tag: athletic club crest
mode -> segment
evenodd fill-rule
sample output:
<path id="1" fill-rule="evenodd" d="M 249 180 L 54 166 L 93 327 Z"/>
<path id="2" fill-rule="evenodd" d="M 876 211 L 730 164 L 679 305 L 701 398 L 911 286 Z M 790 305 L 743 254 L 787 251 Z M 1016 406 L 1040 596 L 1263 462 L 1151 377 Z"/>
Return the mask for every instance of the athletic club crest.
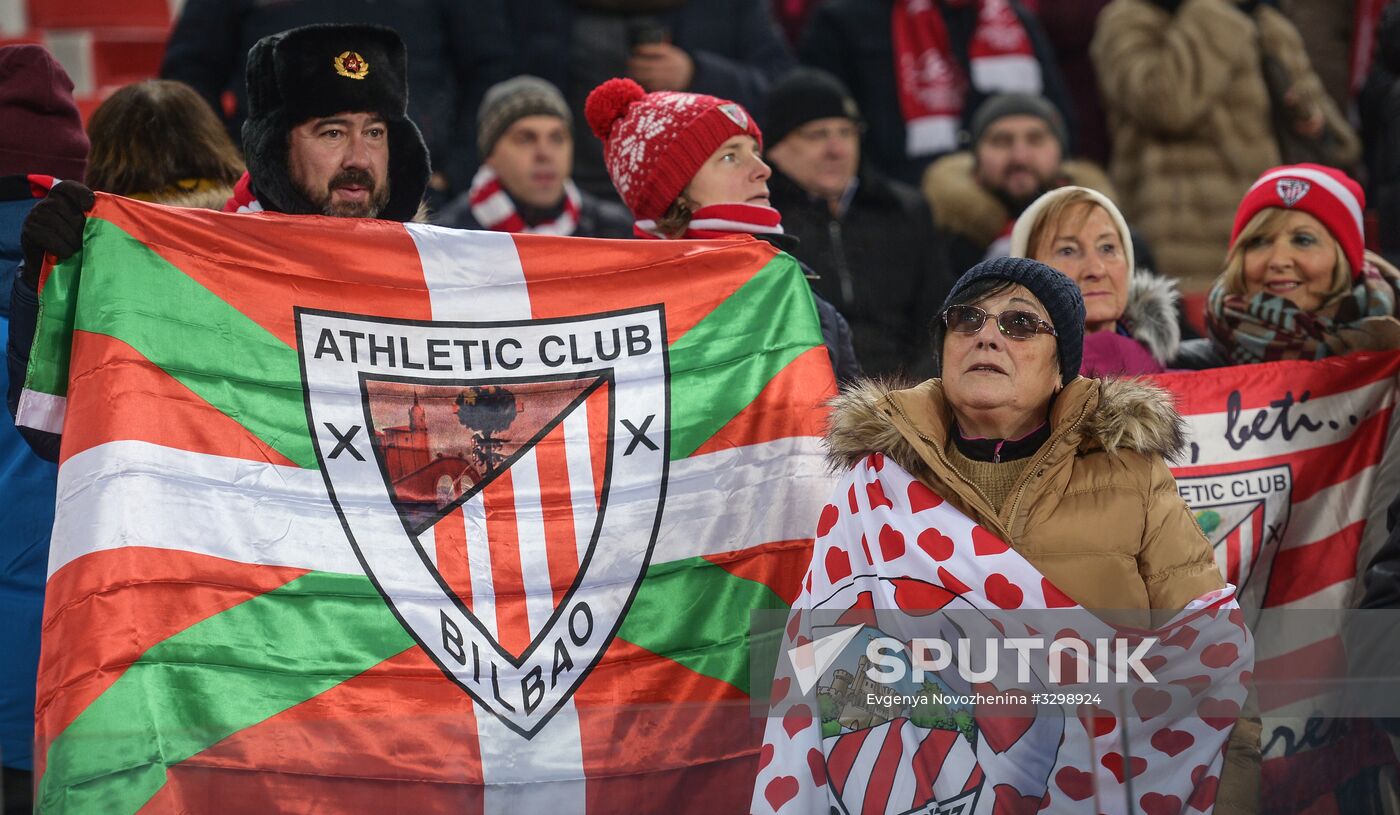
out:
<path id="1" fill-rule="evenodd" d="M 1284 178 L 1276 181 L 1276 192 L 1286 207 L 1292 208 L 1304 197 L 1309 193 L 1312 184 L 1304 180 L 1295 178 Z"/>
<path id="2" fill-rule="evenodd" d="M 747 130 L 748 126 L 748 116 L 744 109 L 739 105 L 732 103 L 726 103 L 719 106 L 720 111 L 725 115 L 739 127 L 743 129 Z"/>
<path id="3" fill-rule="evenodd" d="M 559 320 L 467 323 L 389 320 L 361 315 L 298 309 L 298 339 L 309 424 L 329 496 L 365 571 L 404 626 L 451 680 L 514 731 L 529 739 L 545 725 L 595 666 L 618 629 L 649 562 L 660 518 L 668 461 L 667 365 L 664 320 L 658 306 Z"/>
<path id="4" fill-rule="evenodd" d="M 1267 584 L 1272 562 L 1287 527 L 1291 508 L 1292 474 L 1290 465 L 1213 475 L 1176 478 L 1178 488 L 1214 549 L 1217 562 L 1228 582 L 1236 586 L 1242 596 L 1247 591 L 1260 593 Z"/>

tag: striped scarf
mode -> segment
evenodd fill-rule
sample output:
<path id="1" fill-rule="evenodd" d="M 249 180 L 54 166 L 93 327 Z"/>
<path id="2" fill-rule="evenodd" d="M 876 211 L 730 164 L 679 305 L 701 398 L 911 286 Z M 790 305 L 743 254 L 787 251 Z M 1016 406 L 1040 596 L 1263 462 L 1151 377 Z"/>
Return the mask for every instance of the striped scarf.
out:
<path id="1" fill-rule="evenodd" d="M 737 234 L 784 234 L 780 213 L 772 207 L 740 203 L 728 203 L 701 207 L 695 211 L 681 239 L 708 239 L 721 238 Z M 657 228 L 656 221 L 648 219 L 635 222 L 634 233 L 636 237 L 647 239 L 664 239 L 668 237 Z"/>
<path id="2" fill-rule="evenodd" d="M 472 215 L 482 228 L 491 231 L 514 233 L 526 233 L 563 236 L 572 236 L 578 227 L 581 204 L 580 192 L 571 179 L 564 182 L 564 204 L 561 212 L 553 218 L 532 225 L 527 222 L 518 210 L 514 200 L 505 189 L 496 173 L 489 166 L 482 166 L 475 175 L 469 190 L 469 198 Z"/>
<path id="3" fill-rule="evenodd" d="M 1262 291 L 1253 295 L 1229 295 L 1218 282 L 1209 294 L 1206 318 L 1208 333 L 1214 343 L 1232 364 L 1242 364 L 1280 360 L 1317 360 L 1358 350 L 1383 350 L 1366 343 L 1363 333 L 1383 319 L 1395 317 L 1400 276 L 1393 268 L 1378 265 L 1369 256 L 1354 287 L 1314 312 L 1304 311 L 1286 299 Z"/>
<path id="4" fill-rule="evenodd" d="M 969 85 L 985 94 L 1006 92 L 1041 93 L 1044 79 L 1028 33 L 1007 0 L 977 0 L 977 24 L 967 47 L 970 77 L 958 63 L 940 5 L 964 6 L 971 0 L 896 0 L 892 6 L 891 26 L 897 89 L 901 113 L 906 125 L 906 153 L 912 157 L 938 154 L 956 149 L 963 118 L 963 106 Z"/>

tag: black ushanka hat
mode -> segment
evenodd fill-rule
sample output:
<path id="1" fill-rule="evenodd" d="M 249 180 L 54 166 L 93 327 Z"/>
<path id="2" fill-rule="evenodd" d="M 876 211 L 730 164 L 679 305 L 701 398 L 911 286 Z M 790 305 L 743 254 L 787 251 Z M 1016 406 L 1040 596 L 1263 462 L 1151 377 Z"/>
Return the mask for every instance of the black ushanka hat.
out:
<path id="1" fill-rule="evenodd" d="M 406 49 L 399 35 L 389 27 L 329 24 L 300 27 L 262 38 L 249 51 L 247 61 L 248 117 L 243 127 L 243 146 L 254 192 L 264 209 L 293 214 L 315 214 L 319 211 L 293 183 L 288 166 L 288 135 L 291 128 L 309 119 L 344 112 L 374 112 L 385 118 L 389 135 L 389 199 L 379 218 L 408 222 L 417 212 L 430 176 L 429 154 L 419 130 L 407 116 L 408 99 Z"/>

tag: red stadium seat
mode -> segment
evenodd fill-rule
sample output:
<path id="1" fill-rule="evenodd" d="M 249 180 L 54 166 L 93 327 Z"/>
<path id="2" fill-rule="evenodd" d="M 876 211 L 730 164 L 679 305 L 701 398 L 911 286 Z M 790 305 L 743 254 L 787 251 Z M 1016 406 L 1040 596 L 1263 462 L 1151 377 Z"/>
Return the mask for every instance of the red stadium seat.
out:
<path id="1" fill-rule="evenodd" d="M 156 27 L 168 29 L 171 19 L 169 0 L 94 0 L 27 0 L 29 28 L 34 29 L 115 27 Z"/>
<path id="2" fill-rule="evenodd" d="M 0 47 L 15 45 L 28 44 L 45 45 L 44 41 L 42 37 L 38 32 L 30 31 L 30 32 L 0 36 Z"/>
<path id="3" fill-rule="evenodd" d="M 165 28 L 131 29 L 132 28 L 94 31 L 91 47 L 93 82 L 97 88 L 113 85 L 123 85 L 153 77 L 158 75 L 168 33 Z"/>

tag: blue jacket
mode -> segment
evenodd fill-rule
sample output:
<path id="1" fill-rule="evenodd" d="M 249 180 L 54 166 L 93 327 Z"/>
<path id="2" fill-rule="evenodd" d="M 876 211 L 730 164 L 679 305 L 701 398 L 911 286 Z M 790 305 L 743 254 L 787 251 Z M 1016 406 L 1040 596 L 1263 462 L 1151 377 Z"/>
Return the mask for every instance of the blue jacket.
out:
<path id="1" fill-rule="evenodd" d="M 5 767 L 32 770 L 35 695 L 44 589 L 47 573 L 50 530 L 53 523 L 57 466 L 36 456 L 17 431 L 8 411 L 0 411 L 0 508 L 0 621 L 0 655 L 0 753 Z M 21 258 L 19 235 L 22 222 L 37 200 L 31 197 L 24 177 L 0 177 L 0 330 L 8 337 L 11 285 Z M 8 387 L 8 373 L 0 367 L 0 381 Z"/>

